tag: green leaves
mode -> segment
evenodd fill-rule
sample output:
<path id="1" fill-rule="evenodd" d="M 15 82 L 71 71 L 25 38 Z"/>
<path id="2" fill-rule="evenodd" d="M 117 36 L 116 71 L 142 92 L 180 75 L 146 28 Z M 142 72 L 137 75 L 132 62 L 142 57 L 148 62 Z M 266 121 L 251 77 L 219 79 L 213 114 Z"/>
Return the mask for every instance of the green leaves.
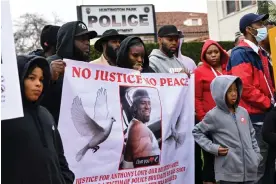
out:
<path id="1" fill-rule="evenodd" d="M 265 0 L 261 1 L 257 1 L 258 9 L 257 13 L 260 14 L 269 14 L 269 20 L 274 21 L 276 21 L 276 5 L 273 1 L 269 0 Z"/>

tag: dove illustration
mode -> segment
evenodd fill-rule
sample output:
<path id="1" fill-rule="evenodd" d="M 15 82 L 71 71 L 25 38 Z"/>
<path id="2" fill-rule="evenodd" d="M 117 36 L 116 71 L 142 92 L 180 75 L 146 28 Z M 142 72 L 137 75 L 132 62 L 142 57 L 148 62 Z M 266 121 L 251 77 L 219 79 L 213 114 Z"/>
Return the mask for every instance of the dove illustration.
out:
<path id="1" fill-rule="evenodd" d="M 177 132 L 176 128 L 174 127 L 178 127 L 177 126 L 180 121 L 180 116 L 179 116 L 175 125 L 173 123 L 171 126 L 171 135 L 167 137 L 167 139 L 165 140 L 169 145 L 172 140 L 176 142 L 175 143 L 176 149 L 177 149 L 182 146 L 182 145 L 184 142 L 186 134 L 184 132 L 182 133 Z"/>
<path id="2" fill-rule="evenodd" d="M 116 120 L 112 117 L 109 116 L 107 100 L 107 96 L 106 89 L 100 88 L 97 93 L 96 101 L 94 107 L 94 119 L 90 118 L 85 111 L 81 100 L 79 96 L 76 96 L 73 100 L 71 111 L 71 117 L 77 131 L 83 136 L 91 136 L 91 138 L 87 145 L 78 152 L 76 156 L 76 161 L 80 161 L 89 149 L 92 149 L 94 153 L 100 148 L 99 144 L 103 143 L 108 137 L 110 135 L 113 124 Z M 103 128 L 102 125 L 108 125 L 106 128 Z"/>

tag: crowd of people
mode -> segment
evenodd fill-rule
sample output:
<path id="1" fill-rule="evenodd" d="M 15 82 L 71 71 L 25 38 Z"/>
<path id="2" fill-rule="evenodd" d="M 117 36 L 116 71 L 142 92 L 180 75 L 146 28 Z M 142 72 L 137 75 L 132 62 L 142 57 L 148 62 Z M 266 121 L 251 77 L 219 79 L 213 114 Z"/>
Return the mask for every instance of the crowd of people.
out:
<path id="1" fill-rule="evenodd" d="M 94 43 L 94 48 L 103 54 L 97 59 L 90 61 L 90 40 L 97 37 L 97 31 L 88 31 L 87 26 L 81 21 L 68 22 L 61 26 L 48 25 L 43 28 L 41 36 L 41 44 L 42 50 L 39 49 L 26 55 L 18 55 L 17 60 L 24 113 L 25 117 L 2 121 L 2 182 L 6 183 L 39 184 L 70 184 L 74 182 L 75 176 L 69 167 L 64 154 L 61 138 L 59 134 L 58 127 L 64 71 L 67 64 L 62 59 L 70 59 L 82 62 L 132 69 L 145 73 L 185 73 L 189 78 L 191 74 L 195 74 L 195 125 L 193 133 L 196 142 L 195 147 L 195 184 L 213 184 L 217 182 L 224 184 L 275 184 L 276 128 L 275 84 L 267 30 L 275 26 L 275 22 L 268 21 L 269 15 L 259 15 L 251 13 L 243 16 L 240 20 L 239 26 L 241 34 L 236 37 L 234 48 L 227 52 L 216 41 L 206 40 L 202 48 L 200 66 L 196 66 L 195 62 L 189 57 L 182 55 L 181 50 L 184 35 L 173 25 L 165 25 L 158 30 L 158 38 L 159 48 L 147 53 L 144 42 L 138 37 L 122 35 L 113 29 L 106 30 L 101 37 Z M 203 162 L 201 155 L 203 150 Z"/>

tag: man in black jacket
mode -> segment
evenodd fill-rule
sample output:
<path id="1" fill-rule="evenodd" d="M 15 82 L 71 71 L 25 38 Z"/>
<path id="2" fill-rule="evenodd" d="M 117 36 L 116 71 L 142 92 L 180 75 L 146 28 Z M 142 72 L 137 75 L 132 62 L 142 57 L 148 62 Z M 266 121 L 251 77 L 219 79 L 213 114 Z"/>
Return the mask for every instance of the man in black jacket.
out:
<path id="1" fill-rule="evenodd" d="M 47 89 L 49 87 L 50 75 L 49 65 L 45 58 L 36 56 L 18 56 L 17 60 L 22 98 L 24 117 L 1 121 L 1 155 L 2 161 L 1 165 L 2 169 L 1 173 L 2 175 L 1 182 L 7 184 L 73 184 L 75 176 L 69 168 L 66 160 L 60 135 L 52 116 L 44 107 L 40 106 L 40 103 L 44 93 Z"/>
<path id="2" fill-rule="evenodd" d="M 97 34 L 95 31 L 88 31 L 87 26 L 83 22 L 79 21 L 72 21 L 74 22 L 69 22 L 61 26 L 58 32 L 57 37 L 57 50 L 56 54 L 47 58 L 47 59 L 50 64 L 52 78 L 50 89 L 48 90 L 42 103 L 42 105 L 46 107 L 54 117 L 56 124 L 58 124 L 60 109 L 63 80 L 63 76 L 65 64 L 62 60 L 63 58 L 87 62 L 89 61 L 90 53 L 90 39 L 96 38 Z"/>

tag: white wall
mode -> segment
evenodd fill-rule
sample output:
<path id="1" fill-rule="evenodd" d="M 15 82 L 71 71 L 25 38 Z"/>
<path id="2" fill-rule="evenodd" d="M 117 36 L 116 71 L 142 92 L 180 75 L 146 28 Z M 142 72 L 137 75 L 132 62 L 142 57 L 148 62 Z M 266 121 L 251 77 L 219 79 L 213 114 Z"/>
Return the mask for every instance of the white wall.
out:
<path id="1" fill-rule="evenodd" d="M 210 39 L 211 39 L 219 41 L 220 39 L 219 26 L 219 22 L 218 9 L 218 5 L 217 1 L 211 1 L 207 0 L 207 15 L 208 23 L 209 35 Z"/>
<path id="2" fill-rule="evenodd" d="M 244 15 L 248 13 L 256 13 L 257 9 L 257 5 L 252 5 L 240 10 L 239 12 L 236 12 L 226 15 L 225 10 L 225 6 L 224 1 L 221 1 L 207 0 L 208 22 L 210 40 L 211 39 L 218 41 L 233 41 L 235 38 L 235 33 L 239 31 L 239 24 L 240 18 Z"/>

